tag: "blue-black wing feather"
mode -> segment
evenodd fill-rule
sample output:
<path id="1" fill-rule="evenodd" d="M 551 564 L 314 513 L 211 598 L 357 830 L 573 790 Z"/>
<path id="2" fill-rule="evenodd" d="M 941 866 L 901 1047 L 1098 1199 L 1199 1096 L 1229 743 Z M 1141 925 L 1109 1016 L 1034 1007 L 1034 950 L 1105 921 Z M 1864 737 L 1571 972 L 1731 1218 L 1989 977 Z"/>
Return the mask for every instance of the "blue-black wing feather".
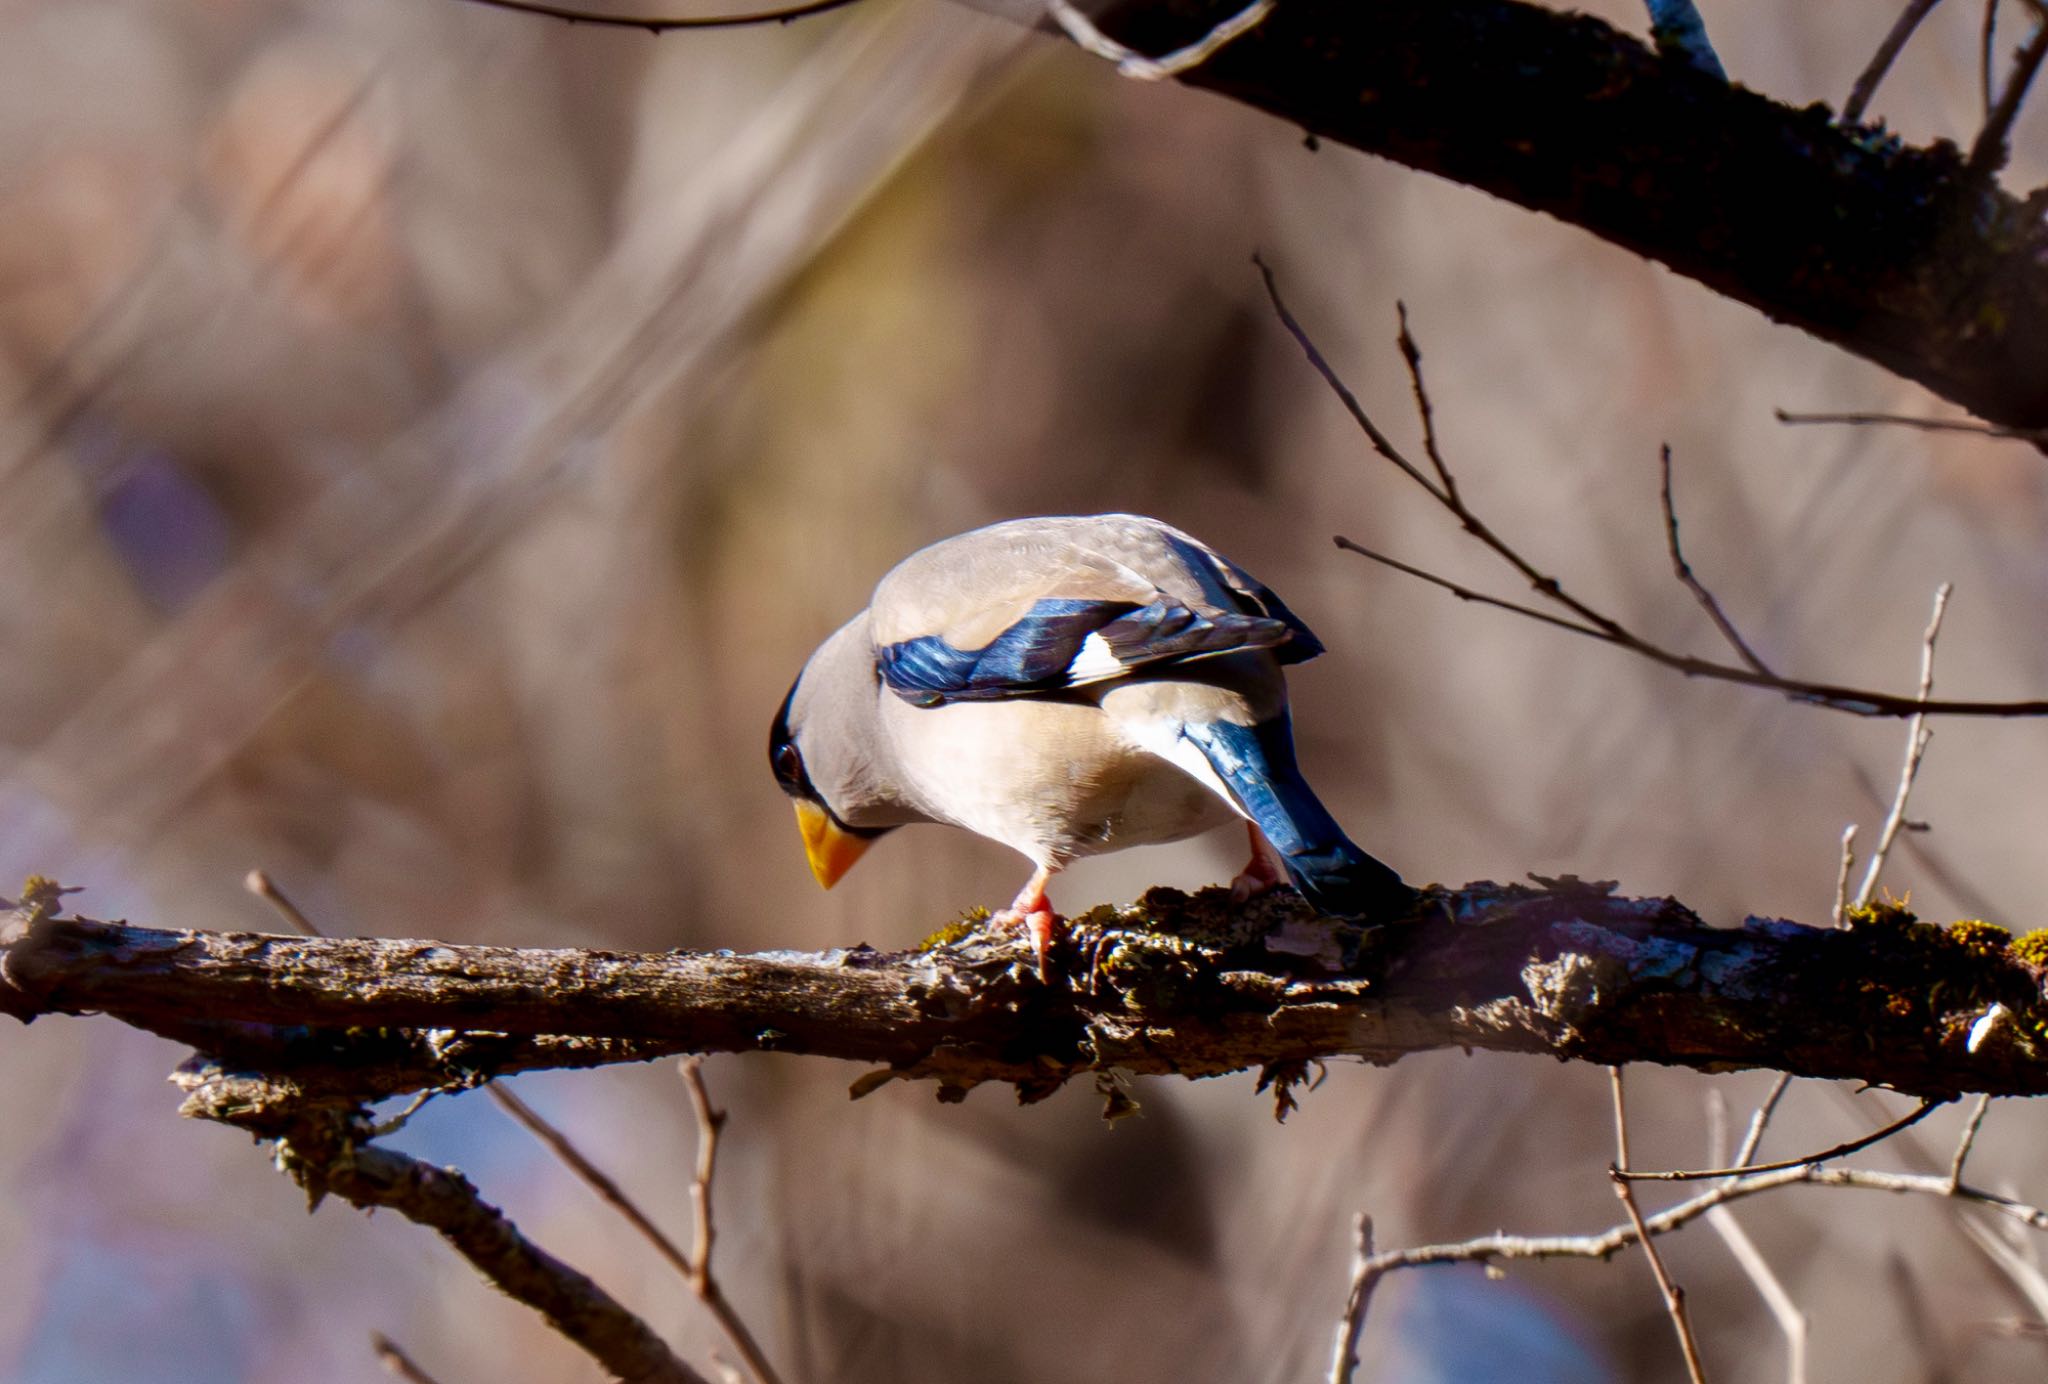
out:
<path id="1" fill-rule="evenodd" d="M 991 700 L 1055 692 L 1120 675 L 1127 671 L 1254 648 L 1279 648 L 1296 637 L 1294 626 L 1266 615 L 1221 611 L 1208 615 L 1164 598 L 1144 605 L 1132 602 L 1047 597 L 980 649 L 959 649 L 935 634 L 886 645 L 878 651 L 877 667 L 885 686 L 904 699 L 926 707 L 954 701 Z M 1090 636 L 1099 636 L 1099 646 L 1083 657 Z"/>

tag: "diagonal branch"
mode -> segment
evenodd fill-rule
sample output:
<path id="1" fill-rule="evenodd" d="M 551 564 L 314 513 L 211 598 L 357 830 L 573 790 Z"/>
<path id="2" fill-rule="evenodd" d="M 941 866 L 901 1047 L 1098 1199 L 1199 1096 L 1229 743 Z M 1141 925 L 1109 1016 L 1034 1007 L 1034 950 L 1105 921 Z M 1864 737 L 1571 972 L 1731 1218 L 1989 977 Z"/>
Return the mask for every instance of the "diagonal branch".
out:
<path id="1" fill-rule="evenodd" d="M 1580 228 L 1910 379 L 1991 422 L 2020 429 L 2048 426 L 2048 227 L 1946 139 L 1916 148 L 1881 130 L 1836 121 L 1823 105 L 1796 108 L 1665 57 L 1599 19 L 1515 0 L 1292 0 L 1180 78 L 1332 141 L 1464 184 Z M 1124 0 L 1095 15 L 1097 26 L 1137 52 L 1167 52 L 1199 37 L 1238 9 L 1242 0 Z M 1043 20 L 1039 0 L 963 0 L 1030 25 Z M 2002 150 L 2002 130 L 1984 132 Z"/>
<path id="2" fill-rule="evenodd" d="M 349 1115 L 329 1114 L 302 1119 L 277 1147 L 278 1165 L 302 1184 L 315 1201 L 330 1193 L 365 1209 L 387 1208 L 439 1234 L 503 1292 L 540 1312 L 556 1330 L 597 1359 L 615 1379 L 632 1384 L 708 1384 L 704 1377 L 684 1363 L 640 1320 L 594 1282 L 528 1240 L 504 1213 L 484 1200 L 463 1174 L 359 1141 L 359 1123 Z"/>

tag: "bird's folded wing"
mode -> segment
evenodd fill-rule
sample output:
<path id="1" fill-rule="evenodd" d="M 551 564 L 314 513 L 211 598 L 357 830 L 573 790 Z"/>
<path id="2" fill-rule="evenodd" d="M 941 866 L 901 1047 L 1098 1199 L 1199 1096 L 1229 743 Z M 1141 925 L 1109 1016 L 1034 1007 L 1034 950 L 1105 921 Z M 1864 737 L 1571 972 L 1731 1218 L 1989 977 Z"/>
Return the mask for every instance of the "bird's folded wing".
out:
<path id="1" fill-rule="evenodd" d="M 991 527 L 927 550 L 885 579 L 871 608 L 879 674 L 892 692 L 919 705 L 1046 694 L 1119 677 L 1131 671 L 1250 649 L 1270 649 L 1281 662 L 1298 662 L 1322 652 L 1322 645 L 1272 593 L 1219 555 L 1168 526 L 1133 516 L 1022 521 Z"/>

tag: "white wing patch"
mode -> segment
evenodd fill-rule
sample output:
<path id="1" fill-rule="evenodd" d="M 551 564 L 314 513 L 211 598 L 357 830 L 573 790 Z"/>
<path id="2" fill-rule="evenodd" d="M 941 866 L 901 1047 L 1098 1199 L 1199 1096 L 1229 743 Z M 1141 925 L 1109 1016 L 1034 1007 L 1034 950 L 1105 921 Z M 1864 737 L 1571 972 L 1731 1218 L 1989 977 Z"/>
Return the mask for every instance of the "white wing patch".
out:
<path id="1" fill-rule="evenodd" d="M 1077 684 L 1098 681 L 1118 676 L 1127 670 L 1127 665 L 1117 657 L 1099 632 L 1090 632 L 1066 669 L 1070 681 Z"/>

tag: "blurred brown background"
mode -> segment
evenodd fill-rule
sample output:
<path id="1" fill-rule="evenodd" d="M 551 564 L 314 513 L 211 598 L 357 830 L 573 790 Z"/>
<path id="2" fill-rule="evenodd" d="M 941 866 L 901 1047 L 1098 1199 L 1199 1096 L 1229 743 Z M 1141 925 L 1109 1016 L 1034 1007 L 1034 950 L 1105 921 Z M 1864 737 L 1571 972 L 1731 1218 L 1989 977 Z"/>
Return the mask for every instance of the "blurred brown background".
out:
<path id="1" fill-rule="evenodd" d="M 1662 672 L 1406 582 L 1331 547 L 1334 532 L 1514 592 L 1371 456 L 1269 317 L 1248 258 L 1263 249 L 1314 333 L 1382 421 L 1412 436 L 1392 314 L 1409 303 L 1463 485 L 1532 554 L 1645 629 L 1713 647 L 1661 552 L 1655 447 L 1673 442 L 1691 556 L 1769 659 L 1818 678 L 1907 688 L 1932 587 L 1957 583 L 1938 679 L 1954 695 L 2041 695 L 2048 497 L 2037 454 L 1968 438 L 1778 427 L 1771 406 L 1931 409 L 1912 388 L 1574 231 L 1180 89 L 1125 82 L 1103 63 L 950 5 L 877 1 L 794 27 L 663 37 L 572 28 L 437 0 L 5 0 L 0 34 L 0 880 L 38 871 L 87 888 L 80 911 L 172 926 L 272 927 L 238 881 L 262 865 L 330 930 L 529 944 L 740 948 L 902 945 L 1022 878 L 1001 848 L 934 828 L 890 838 L 831 896 L 816 891 L 762 756 L 768 719 L 801 660 L 897 558 L 927 541 L 1014 514 L 1135 509 L 1205 535 L 1281 591 L 1333 649 L 1294 677 L 1305 763 L 1357 838 L 1419 881 L 1573 871 L 1684 898 L 1712 917 L 1825 914 L 1844 823 L 1880 819 L 1902 732 Z M 1351 1215 L 1371 1209 L 1384 1245 L 1610 1225 L 1605 1075 L 1592 1068 L 1450 1053 L 1380 1071 L 1340 1065 L 1283 1128 L 1248 1078 L 1139 1085 L 1145 1116 L 1108 1130 L 1086 1089 L 1022 1111 L 997 1089 L 947 1108 L 908 1084 L 848 1104 L 849 1067 L 773 1056 L 713 1059 L 708 1078 L 732 1115 L 720 1184 L 720 1274 L 792 1380 L 1289 1380 L 1319 1378 L 1344 1287 Z M 378 1378 L 367 1335 L 390 1332 L 445 1382 L 595 1379 L 593 1367 L 415 1226 L 303 1200 L 236 1135 L 175 1118 L 170 1046 L 106 1022 L 51 1020 L 0 1037 L 0 1377 L 23 1381 L 336 1381 Z M 1816 1381 L 2041 1378 L 2040 1278 L 1994 1269 L 1943 1207 L 1797 1190 L 1740 1213 L 1813 1321 Z M 1375 1381 L 1671 1379 L 1679 1362 L 1646 1271 L 1619 1263 L 1411 1275 L 1383 1292 L 1365 1342 Z M 1913 811 L 1933 824 L 1888 876 L 1926 912 L 2039 923 L 2048 748 L 2036 724 L 1941 724 Z M 466 1169 L 544 1244 L 598 1277 L 701 1362 L 718 1342 L 679 1280 L 486 1100 L 433 1103 L 399 1144 Z M 692 1125 L 667 1065 L 518 1082 L 671 1227 L 686 1228 Z M 1735 79 L 1793 102 L 1840 99 L 1891 18 L 1890 6 L 1707 3 L 1706 19 Z M 1757 1294 L 1704 1225 L 1669 1248 L 1717 1375 L 1777 1378 L 1783 1348 Z M 1913 140 L 1975 131 L 1977 8 L 1947 7 L 1907 52 L 1875 108 Z M 1710 1087 L 1744 1116 L 1765 1081 L 1642 1070 L 1632 1077 L 1640 1164 L 1699 1165 Z M 1232 835 L 1083 864 L 1056 886 L 1067 908 L 1228 877 Z M 1837 1143 L 1904 1108 L 1887 1097 L 1796 1087 L 1766 1154 Z M 1972 1168 L 2039 1200 L 2042 1111 L 1995 1106 Z M 2013 187 L 2042 181 L 2048 113 L 2021 122 Z M 1921 1127 L 1945 1167 L 1955 1112 Z M 1640 32 L 1639 6 L 1607 0 L 1590 8 Z"/>

